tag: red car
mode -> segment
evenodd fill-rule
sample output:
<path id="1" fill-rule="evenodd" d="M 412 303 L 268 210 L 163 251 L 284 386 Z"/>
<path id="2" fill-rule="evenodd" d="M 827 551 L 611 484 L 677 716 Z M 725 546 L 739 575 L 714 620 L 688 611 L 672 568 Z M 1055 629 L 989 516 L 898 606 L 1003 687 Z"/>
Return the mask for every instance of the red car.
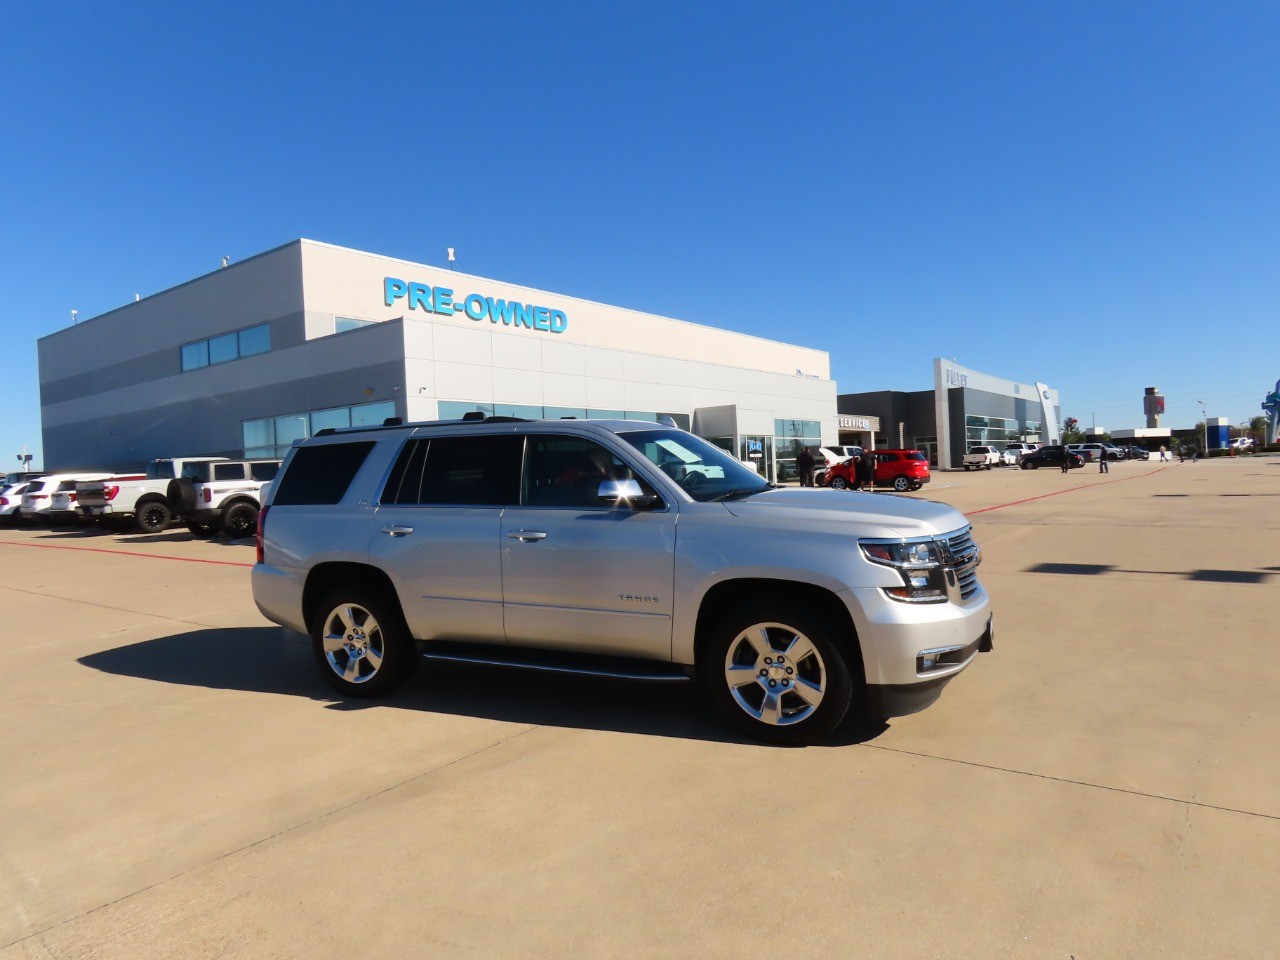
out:
<path id="1" fill-rule="evenodd" d="M 874 480 L 876 485 L 891 486 L 897 491 L 917 490 L 930 481 L 929 465 L 926 457 L 920 450 L 886 450 L 876 449 L 875 453 L 876 461 Z M 835 489 L 846 489 L 854 486 L 853 472 L 857 464 L 851 460 L 831 465 L 826 472 L 822 483 Z"/>

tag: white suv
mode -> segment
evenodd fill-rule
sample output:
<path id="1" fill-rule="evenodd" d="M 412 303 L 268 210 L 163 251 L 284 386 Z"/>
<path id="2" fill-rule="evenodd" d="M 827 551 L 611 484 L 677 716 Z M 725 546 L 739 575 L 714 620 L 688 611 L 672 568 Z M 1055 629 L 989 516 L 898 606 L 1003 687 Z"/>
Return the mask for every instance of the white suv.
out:
<path id="1" fill-rule="evenodd" d="M 231 460 L 189 462 L 182 467 L 182 475 L 169 483 L 166 496 L 176 516 L 183 516 L 188 529 L 197 537 L 208 537 L 220 532 L 230 539 L 241 539 L 255 535 L 260 506 L 261 490 L 274 479 L 282 461 L 271 459 L 237 461 Z"/>
<path id="2" fill-rule="evenodd" d="M 308 635 L 324 679 L 345 696 L 385 695 L 423 659 L 479 662 L 660 681 L 698 680 L 725 715 L 753 736 L 780 742 L 807 743 L 830 734 L 851 712 L 882 719 L 922 710 L 993 641 L 991 603 L 976 574 L 981 557 L 965 517 L 945 504 L 864 493 L 833 496 L 825 490 L 775 487 L 705 440 L 673 427 L 637 421 L 530 421 L 498 418 L 322 431 L 292 448 L 259 516 L 258 558 L 251 577 L 255 602 L 267 619 Z M 672 454 L 686 467 L 683 483 L 660 469 Z"/>

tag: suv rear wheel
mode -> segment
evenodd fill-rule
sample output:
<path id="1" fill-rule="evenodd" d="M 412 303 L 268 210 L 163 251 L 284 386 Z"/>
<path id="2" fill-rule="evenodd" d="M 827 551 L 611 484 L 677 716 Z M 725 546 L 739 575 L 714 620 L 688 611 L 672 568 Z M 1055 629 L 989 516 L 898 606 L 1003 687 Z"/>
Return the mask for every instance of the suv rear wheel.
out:
<path id="1" fill-rule="evenodd" d="M 905 476 L 899 476 L 894 478 L 893 485 L 894 490 L 900 492 L 905 492 L 910 488 L 911 482 L 909 478 Z"/>
<path id="2" fill-rule="evenodd" d="M 725 616 L 715 628 L 704 649 L 698 672 L 712 701 L 736 725 L 755 738 L 786 744 L 807 744 L 822 739 L 842 723 L 850 710 L 854 684 L 846 659 L 832 640 L 837 632 L 829 619 L 818 615 L 797 614 L 772 604 L 759 604 Z"/>
<path id="3" fill-rule="evenodd" d="M 416 651 L 397 605 L 379 591 L 357 585 L 332 590 L 315 606 L 311 622 L 311 635 L 314 655 L 326 681 L 339 692 L 347 696 L 366 698 L 383 695 L 403 681 L 413 670 L 417 662 Z"/>
<path id="4" fill-rule="evenodd" d="M 158 500 L 152 500 L 139 505 L 135 511 L 135 525 L 138 531 L 144 533 L 159 533 L 166 529 L 172 518 L 172 514 L 167 504 Z"/>
<path id="5" fill-rule="evenodd" d="M 222 528 L 229 539 L 241 539 L 255 535 L 259 509 L 253 504 L 241 501 L 228 506 L 224 511 L 222 517 Z"/>

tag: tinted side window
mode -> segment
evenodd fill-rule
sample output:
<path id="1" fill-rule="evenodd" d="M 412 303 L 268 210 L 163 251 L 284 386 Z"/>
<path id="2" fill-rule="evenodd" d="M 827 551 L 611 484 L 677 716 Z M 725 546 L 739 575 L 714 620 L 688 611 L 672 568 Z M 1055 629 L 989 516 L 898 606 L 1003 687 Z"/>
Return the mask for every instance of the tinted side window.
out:
<path id="1" fill-rule="evenodd" d="M 253 480 L 258 481 L 269 481 L 274 479 L 279 470 L 280 464 L 275 462 L 250 463 L 250 474 Z"/>
<path id="2" fill-rule="evenodd" d="M 528 506 L 602 507 L 598 497 L 599 483 L 604 480 L 637 479 L 629 467 L 619 458 L 598 444 L 586 438 L 562 436 L 529 436 L 526 455 L 522 502 Z"/>
<path id="3" fill-rule="evenodd" d="M 336 443 L 302 447 L 297 450 L 288 470 L 281 479 L 273 503 L 277 505 L 326 505 L 340 502 L 357 472 L 374 446 L 374 441 L 359 441 L 348 443 Z"/>
<path id="4" fill-rule="evenodd" d="M 426 504 L 482 505 L 507 505 L 517 503 L 523 438 L 512 435 L 470 437 L 438 437 L 431 440 L 427 453 L 420 502 Z"/>
<path id="5" fill-rule="evenodd" d="M 231 463 L 227 464 L 214 464 L 213 471 L 213 481 L 238 480 L 243 480 L 245 475 L 245 465 L 238 463 Z"/>
<path id="6" fill-rule="evenodd" d="M 420 502 L 426 455 L 430 444 L 430 439 L 411 440 L 403 447 L 391 472 L 379 501 L 385 504 L 416 504 Z"/>
<path id="7" fill-rule="evenodd" d="M 411 440 L 400 452 L 381 497 L 383 504 L 511 505 L 517 502 L 523 438 L 512 435 L 470 437 L 441 437 Z"/>

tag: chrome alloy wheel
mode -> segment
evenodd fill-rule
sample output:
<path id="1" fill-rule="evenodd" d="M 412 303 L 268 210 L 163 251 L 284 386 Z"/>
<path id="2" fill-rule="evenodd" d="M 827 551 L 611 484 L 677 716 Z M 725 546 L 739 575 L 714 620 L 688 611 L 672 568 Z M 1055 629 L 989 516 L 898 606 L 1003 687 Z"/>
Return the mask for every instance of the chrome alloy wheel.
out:
<path id="1" fill-rule="evenodd" d="M 343 604 L 332 610 L 326 619 L 323 634 L 323 646 L 325 658 L 330 668 L 345 681 L 355 684 L 365 683 L 376 677 L 384 658 L 384 642 L 383 631 L 372 613 L 363 607 L 355 604 Z"/>
<path id="2" fill-rule="evenodd" d="M 729 645 L 724 667 L 726 684 L 734 701 L 753 719 L 772 726 L 784 726 L 801 722 L 811 716 L 821 705 L 827 685 L 827 670 L 822 658 L 814 644 L 803 634 L 784 624 L 770 622 L 754 624 L 741 631 Z"/>

